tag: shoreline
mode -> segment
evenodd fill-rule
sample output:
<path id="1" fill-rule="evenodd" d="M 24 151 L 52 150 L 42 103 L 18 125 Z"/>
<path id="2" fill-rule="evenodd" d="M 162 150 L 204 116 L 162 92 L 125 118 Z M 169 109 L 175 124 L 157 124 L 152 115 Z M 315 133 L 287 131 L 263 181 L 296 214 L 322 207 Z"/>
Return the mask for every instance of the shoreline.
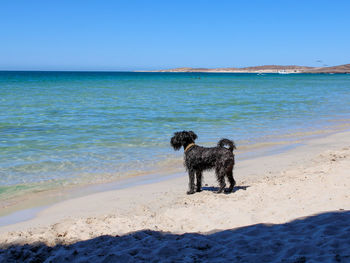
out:
<path id="1" fill-rule="evenodd" d="M 237 163 L 234 173 L 237 182 L 237 187 L 243 186 L 248 182 L 261 181 L 264 177 L 273 175 L 278 177 L 283 178 L 283 174 L 281 170 L 284 170 L 294 163 L 303 166 L 305 162 L 310 162 L 310 155 L 308 147 L 321 149 L 323 151 L 327 151 L 329 146 L 334 149 L 339 148 L 339 143 L 334 140 L 334 138 L 343 137 L 350 138 L 350 131 L 346 131 L 332 134 L 321 138 L 312 139 L 299 146 L 271 155 L 267 155 L 241 161 Z M 184 171 L 183 173 L 172 175 L 166 178 L 161 177 L 151 178 L 143 178 L 147 182 L 141 182 L 135 177 L 133 183 L 127 183 L 116 188 L 116 185 L 109 185 L 110 189 L 103 188 L 102 191 L 95 192 L 69 199 L 43 207 L 36 211 L 33 207 L 35 216 L 29 220 L 19 222 L 15 224 L 6 224 L 0 227 L 0 232 L 4 232 L 16 229 L 19 227 L 36 226 L 38 219 L 41 223 L 52 223 L 51 220 L 46 221 L 42 216 L 48 214 L 58 208 L 65 210 L 64 207 L 72 207 L 72 203 L 82 200 L 79 206 L 85 206 L 94 200 L 94 196 L 99 200 L 103 199 L 108 203 L 110 200 L 105 200 L 109 196 L 113 195 L 126 197 L 128 192 L 137 192 L 142 189 L 150 195 L 154 194 L 148 189 L 161 189 L 167 186 L 171 190 L 173 185 L 175 185 L 174 190 L 183 197 L 187 187 L 187 177 Z M 216 182 L 211 172 L 207 172 L 204 176 L 204 182 L 208 184 L 207 188 L 216 187 Z M 85 216 L 92 212 L 90 207 L 82 210 L 88 209 L 81 214 L 75 210 L 70 216 Z M 264 164 L 263 170 L 269 170 L 263 175 L 258 175 L 262 168 L 256 166 L 262 163 Z M 99 207 L 95 207 L 96 211 L 92 214 L 96 214 L 106 213 L 104 208 L 101 212 Z M 334 141 L 335 145 L 325 145 L 324 141 L 330 141 Z M 62 218 L 67 215 L 67 211 L 61 214 Z M 11 214 L 6 217 L 11 218 Z M 241 192 L 240 187 L 237 191 Z M 56 221 L 55 216 L 52 220 Z M 86 200 L 92 200 L 87 203 Z M 97 185 L 96 187 L 102 187 Z"/>
<path id="2" fill-rule="evenodd" d="M 213 173 L 204 173 L 203 191 L 192 195 L 186 195 L 188 180 L 187 176 L 182 176 L 155 183 L 139 185 L 127 188 L 96 193 L 63 201 L 43 209 L 31 220 L 11 225 L 0 227 L 0 261 L 18 260 L 23 261 L 46 259 L 56 262 L 84 262 L 88 261 L 101 262 L 135 262 L 186 261 L 191 262 L 207 260 L 254 262 L 258 259 L 268 262 L 307 262 L 311 259 L 318 262 L 348 261 L 350 257 L 350 176 L 348 172 L 350 168 L 350 130 L 311 140 L 300 146 L 274 155 L 264 156 L 237 162 L 234 173 L 237 184 L 232 194 L 216 194 L 217 184 Z"/>
<path id="3" fill-rule="evenodd" d="M 173 178 L 186 177 L 187 175 L 182 165 L 174 172 L 163 175 L 160 171 L 138 176 L 133 176 L 107 182 L 75 186 L 68 188 L 46 190 L 38 194 L 29 194 L 30 199 L 26 199 L 26 195 L 20 197 L 18 202 L 19 206 L 15 204 L 7 208 L 3 208 L 0 214 L 0 228 L 6 226 L 10 225 L 13 220 L 17 223 L 25 222 L 34 218 L 41 211 L 56 204 L 72 199 L 78 198 L 94 194 L 134 187 L 140 185 L 156 184 Z M 293 140 L 274 143 L 270 142 L 263 146 L 256 148 L 253 152 L 249 149 L 249 145 L 243 146 L 243 148 L 248 148 L 239 154 L 235 153 L 238 161 L 242 161 L 253 160 L 257 158 L 269 157 L 285 153 L 299 147 L 301 147 L 313 140 L 327 137 L 339 133 L 349 131 L 350 127 L 341 125 L 335 125 L 328 129 L 316 130 L 309 133 L 302 133 L 303 137 L 297 137 Z M 289 135 L 284 134 L 281 138 L 285 139 Z M 290 135 L 295 137 L 295 134 Z M 23 202 L 20 201 L 24 198 Z"/>
<path id="4" fill-rule="evenodd" d="M 291 72 L 281 73 L 273 71 L 267 71 L 269 72 L 261 71 L 144 71 L 138 70 L 140 71 L 131 71 L 129 72 L 142 73 L 212 73 L 214 74 L 219 73 L 240 74 L 252 74 L 263 75 L 267 74 L 276 75 L 325 75 L 329 74 L 334 75 L 343 75 L 350 74 L 350 72 Z"/>
<path id="5" fill-rule="evenodd" d="M 182 174 L 178 173 L 168 175 L 164 176 L 160 176 L 156 174 L 152 174 L 127 178 L 107 183 L 95 184 L 84 186 L 77 187 L 73 189 L 65 190 L 69 195 L 62 199 L 55 198 L 44 205 L 39 205 L 38 203 L 34 203 L 28 208 L 15 210 L 4 215 L 0 216 L 0 228 L 12 225 L 12 224 L 21 223 L 28 221 L 35 218 L 38 213 L 58 203 L 77 198 L 87 196 L 92 194 L 118 190 L 134 187 L 140 185 L 144 185 L 157 183 L 182 176 Z"/>
<path id="6" fill-rule="evenodd" d="M 202 68 L 182 67 L 170 69 L 165 69 L 150 71 L 140 71 L 143 72 L 166 72 L 175 73 L 180 72 L 213 73 L 243 73 L 272 74 L 270 73 L 279 74 L 333 74 L 346 74 L 350 73 L 350 64 L 346 64 L 342 65 L 335 66 L 317 67 L 302 66 L 292 65 L 267 65 L 259 66 L 243 67 L 239 68 L 235 67 L 217 68 Z"/>

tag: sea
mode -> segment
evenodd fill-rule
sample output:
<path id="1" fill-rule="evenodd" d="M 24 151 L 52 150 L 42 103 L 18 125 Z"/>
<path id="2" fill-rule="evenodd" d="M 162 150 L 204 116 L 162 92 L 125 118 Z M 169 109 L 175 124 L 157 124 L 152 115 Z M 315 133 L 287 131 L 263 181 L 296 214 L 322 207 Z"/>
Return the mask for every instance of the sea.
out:
<path id="1" fill-rule="evenodd" d="M 220 138 L 229 138 L 236 142 L 238 160 L 279 151 L 289 145 L 299 144 L 312 137 L 349 129 L 350 119 L 350 74 L 283 74 L 189 73 L 98 72 L 19 72 L 1 71 L 0 76 L 0 201 L 23 194 L 65 187 L 99 184 L 122 180 L 129 177 L 138 178 L 152 174 L 160 177 L 177 172 L 185 173 L 182 163 L 182 150 L 175 152 L 168 143 L 175 131 L 192 130 L 199 136 L 196 143 L 206 146 L 214 146 Z"/>

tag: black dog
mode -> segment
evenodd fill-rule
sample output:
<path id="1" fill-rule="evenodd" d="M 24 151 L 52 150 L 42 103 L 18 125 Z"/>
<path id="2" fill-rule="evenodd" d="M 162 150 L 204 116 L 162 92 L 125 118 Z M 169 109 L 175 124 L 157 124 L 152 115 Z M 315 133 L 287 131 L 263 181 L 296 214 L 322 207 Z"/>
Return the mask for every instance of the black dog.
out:
<path id="1" fill-rule="evenodd" d="M 197 135 L 192 131 L 184 131 L 180 132 L 175 132 L 170 142 L 174 150 L 179 150 L 183 145 L 184 149 L 184 164 L 189 174 L 189 190 L 186 194 L 191 194 L 195 193 L 195 186 L 194 181 L 195 173 L 197 179 L 196 192 L 200 192 L 202 185 L 202 171 L 215 168 L 216 177 L 220 185 L 220 187 L 217 193 L 221 193 L 225 188 L 225 176 L 227 177 L 230 184 L 227 192 L 232 192 L 236 182 L 233 177 L 233 169 L 235 162 L 233 151 L 236 147 L 233 141 L 226 139 L 222 139 L 218 142 L 217 147 L 208 148 L 195 145 L 194 142 L 197 138 Z M 230 148 L 225 148 L 224 145 L 226 145 Z"/>

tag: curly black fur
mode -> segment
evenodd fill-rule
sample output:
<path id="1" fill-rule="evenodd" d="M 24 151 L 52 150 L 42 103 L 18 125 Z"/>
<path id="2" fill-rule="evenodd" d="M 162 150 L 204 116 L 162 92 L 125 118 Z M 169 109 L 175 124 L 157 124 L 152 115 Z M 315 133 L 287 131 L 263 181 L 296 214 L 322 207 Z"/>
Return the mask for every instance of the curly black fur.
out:
<path id="1" fill-rule="evenodd" d="M 192 145 L 197 138 L 197 135 L 192 131 L 183 131 L 181 132 L 175 132 L 173 137 L 171 139 L 170 143 L 174 150 L 179 150 L 182 146 L 184 149 L 184 163 L 189 175 L 189 189 L 187 194 L 192 194 L 201 191 L 202 183 L 202 174 L 204 170 L 215 169 L 216 176 L 219 183 L 220 187 L 217 193 L 223 192 L 225 188 L 225 175 L 230 183 L 230 185 L 226 192 L 232 192 L 236 183 L 233 177 L 233 169 L 235 162 L 233 151 L 236 148 L 234 142 L 228 139 L 221 139 L 218 143 L 216 147 L 203 147 L 196 145 Z M 196 188 L 194 183 L 195 174 L 197 181 Z M 225 144 L 230 148 L 224 148 Z"/>

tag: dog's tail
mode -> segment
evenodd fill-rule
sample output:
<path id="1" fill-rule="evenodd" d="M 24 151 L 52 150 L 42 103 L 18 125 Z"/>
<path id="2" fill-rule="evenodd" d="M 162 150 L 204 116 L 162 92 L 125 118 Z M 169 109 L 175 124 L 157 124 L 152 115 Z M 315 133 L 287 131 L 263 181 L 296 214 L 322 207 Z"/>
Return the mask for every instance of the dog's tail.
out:
<path id="1" fill-rule="evenodd" d="M 230 147 L 228 148 L 232 153 L 234 149 L 236 149 L 235 143 L 232 141 L 228 139 L 224 139 L 226 138 L 222 139 L 218 142 L 217 146 L 220 147 L 225 147 L 223 146 L 227 145 Z"/>

